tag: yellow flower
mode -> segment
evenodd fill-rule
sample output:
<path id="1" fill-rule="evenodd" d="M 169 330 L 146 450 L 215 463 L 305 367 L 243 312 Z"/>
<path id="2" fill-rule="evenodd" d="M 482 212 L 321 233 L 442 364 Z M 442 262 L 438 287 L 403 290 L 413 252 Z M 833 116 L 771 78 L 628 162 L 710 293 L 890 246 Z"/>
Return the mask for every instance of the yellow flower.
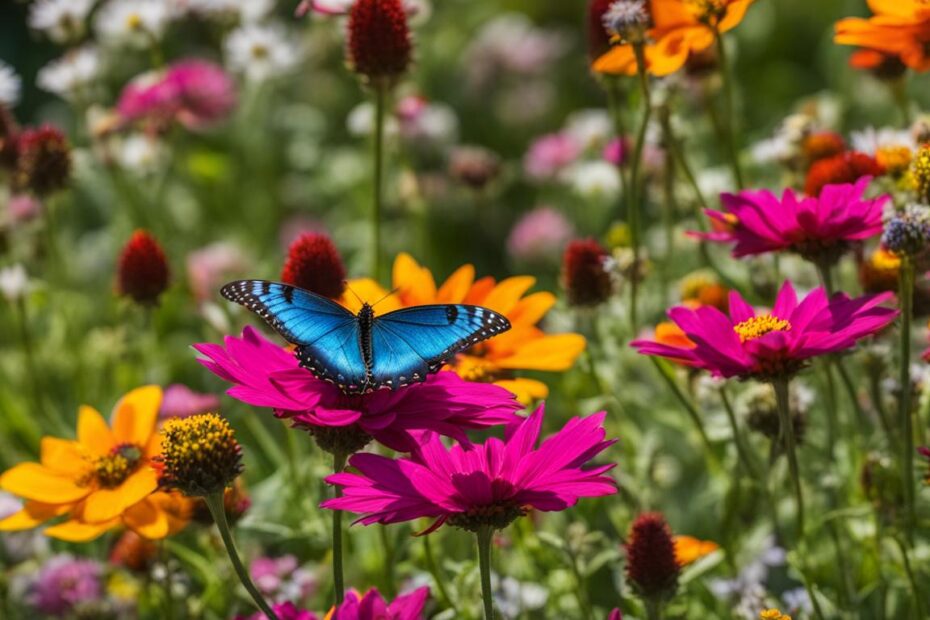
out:
<path id="1" fill-rule="evenodd" d="M 356 313 L 361 305 L 360 299 L 376 305 L 375 313 L 382 314 L 404 307 L 442 303 L 463 303 L 483 306 L 505 315 L 511 321 L 511 330 L 473 347 L 458 355 L 448 367 L 467 380 L 494 383 L 513 392 L 523 404 L 548 396 L 548 387 L 540 381 L 515 375 L 520 371 L 563 371 L 569 369 L 585 347 L 585 338 L 577 334 L 546 334 L 537 325 L 556 302 L 555 296 L 548 292 L 525 293 L 535 285 L 535 278 L 528 276 L 511 277 L 497 282 L 492 276 L 476 279 L 473 265 L 462 265 L 438 287 L 431 272 L 417 263 L 409 254 L 401 253 L 396 257 L 393 268 L 393 292 L 389 293 L 371 279 L 351 280 L 341 303 Z"/>
<path id="2" fill-rule="evenodd" d="M 760 612 L 760 620 L 792 620 L 791 615 L 783 614 L 780 610 L 773 608 L 769 609 L 766 609 Z"/>
<path id="3" fill-rule="evenodd" d="M 676 561 L 679 565 L 683 567 L 715 551 L 719 548 L 718 544 L 712 541 L 701 540 L 690 536 L 680 535 L 674 536 L 674 549 Z"/>
<path id="4" fill-rule="evenodd" d="M 171 514 L 164 508 L 175 501 L 166 493 L 156 493 L 158 485 L 156 473 L 149 463 L 160 452 L 160 439 L 155 430 L 163 392 L 158 386 L 146 386 L 129 392 L 115 406 L 110 427 L 98 411 L 88 405 L 79 408 L 76 441 L 44 436 L 40 445 L 40 461 L 19 464 L 0 475 L 0 488 L 26 500 L 22 510 L 0 521 L 0 531 L 31 529 L 57 517 L 67 516 L 66 520 L 44 529 L 48 536 L 75 542 L 90 540 L 121 523 L 147 538 L 162 538 L 183 527 L 187 520 Z"/>

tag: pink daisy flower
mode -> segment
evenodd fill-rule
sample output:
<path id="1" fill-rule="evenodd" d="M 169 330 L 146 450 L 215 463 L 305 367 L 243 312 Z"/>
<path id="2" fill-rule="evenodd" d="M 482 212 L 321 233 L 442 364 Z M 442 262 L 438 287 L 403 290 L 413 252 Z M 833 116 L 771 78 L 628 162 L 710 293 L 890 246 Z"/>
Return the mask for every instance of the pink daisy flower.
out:
<path id="1" fill-rule="evenodd" d="M 345 395 L 334 385 L 316 378 L 300 365 L 292 352 L 267 340 L 251 327 L 245 327 L 241 338 L 226 336 L 224 346 L 208 343 L 193 345 L 205 357 L 197 360 L 218 376 L 234 385 L 226 393 L 232 397 L 253 406 L 274 408 L 276 417 L 289 419 L 312 434 L 323 449 L 331 452 L 352 453 L 364 447 L 372 438 L 388 447 L 401 452 L 411 451 L 418 446 L 415 435 L 417 431 L 432 431 L 464 443 L 469 442 L 466 429 L 480 429 L 521 420 L 515 413 L 521 406 L 509 391 L 491 384 L 467 382 L 448 370 L 431 375 L 427 381 L 398 390 L 379 390 L 363 395 Z"/>
<path id="2" fill-rule="evenodd" d="M 696 309 L 679 306 L 669 310 L 668 315 L 682 330 L 693 346 L 677 346 L 646 340 L 638 340 L 631 343 L 642 354 L 659 356 L 707 370 L 719 377 L 754 378 L 767 381 L 788 379 L 803 367 L 808 359 L 852 348 L 861 339 L 876 333 L 890 324 L 899 314 L 898 310 L 879 306 L 893 297 L 891 292 L 852 299 L 841 293 L 829 298 L 823 288 L 816 288 L 799 303 L 792 284 L 786 281 L 779 292 L 773 310 L 759 313 L 735 291 L 730 291 L 728 316 L 713 306 L 702 306 Z"/>
<path id="3" fill-rule="evenodd" d="M 560 173 L 577 160 L 582 151 L 582 147 L 573 136 L 566 133 L 556 133 L 542 136 L 532 143 L 524 158 L 524 170 L 527 176 L 536 181 L 551 181 Z"/>
<path id="4" fill-rule="evenodd" d="M 389 604 L 375 587 L 361 596 L 354 589 L 346 592 L 344 601 L 333 609 L 325 616 L 325 620 L 420 620 L 424 618 L 423 609 L 429 594 L 429 588 L 425 586 L 400 596 Z M 279 620 L 318 620 L 318 616 L 311 612 L 299 609 L 293 604 L 289 602 L 272 606 Z M 260 612 L 250 616 L 247 620 L 265 620 L 266 616 Z"/>
<path id="5" fill-rule="evenodd" d="M 698 237 L 721 243 L 734 243 L 733 257 L 741 257 L 779 251 L 792 251 L 815 263 L 831 265 L 856 242 L 870 238 L 882 232 L 882 208 L 891 197 L 884 195 L 868 201 L 862 197 L 872 177 L 863 177 L 854 184 L 826 185 L 817 197 L 798 197 L 790 188 L 785 191 L 780 199 L 768 190 L 746 191 L 736 194 L 722 193 L 721 200 L 726 212 L 707 210 L 708 216 L 713 220 L 715 231 L 708 233 L 691 233 Z"/>
<path id="6" fill-rule="evenodd" d="M 581 418 L 573 418 L 557 433 L 535 447 L 544 418 L 544 408 L 542 404 L 530 417 L 509 426 L 505 441 L 491 437 L 484 444 L 445 446 L 436 434 L 426 434 L 411 458 L 393 459 L 371 453 L 358 453 L 349 462 L 360 473 L 339 473 L 329 476 L 326 481 L 342 488 L 342 495 L 322 502 L 322 508 L 352 511 L 362 515 L 358 522 L 363 524 L 403 522 L 425 517 L 437 519 L 428 531 L 433 531 L 445 523 L 475 532 L 489 528 L 499 529 L 507 526 L 529 508 L 545 511 L 561 511 L 573 506 L 580 497 L 597 497 L 616 493 L 616 483 L 606 474 L 615 464 L 583 468 L 589 461 L 613 444 L 616 440 L 605 440 L 604 412 Z"/>

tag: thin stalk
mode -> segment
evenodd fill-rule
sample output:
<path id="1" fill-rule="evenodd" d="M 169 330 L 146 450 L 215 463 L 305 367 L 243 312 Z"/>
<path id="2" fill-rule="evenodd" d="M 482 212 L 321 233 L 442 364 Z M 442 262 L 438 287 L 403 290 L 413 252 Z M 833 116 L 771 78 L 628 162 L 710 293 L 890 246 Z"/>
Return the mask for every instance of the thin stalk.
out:
<path id="1" fill-rule="evenodd" d="M 586 620 L 594 620 L 594 613 L 589 599 L 586 581 L 581 572 L 576 555 L 573 551 L 569 550 L 568 553 L 571 569 L 576 582 L 576 597 L 582 616 Z"/>
<path id="2" fill-rule="evenodd" d="M 735 413 L 725 386 L 721 386 L 720 391 L 721 400 L 728 418 L 739 458 L 749 475 L 755 479 L 759 478 L 755 463 L 745 445 L 743 436 L 739 429 Z"/>
<path id="3" fill-rule="evenodd" d="M 395 550 L 389 539 L 387 525 L 379 525 L 379 537 L 382 548 L 383 561 L 382 562 L 382 567 L 384 579 L 384 594 L 389 598 L 394 598 L 395 594 L 394 578 L 393 578 L 395 566 Z"/>
<path id="4" fill-rule="evenodd" d="M 375 119 L 373 157 L 373 206 L 372 213 L 373 257 L 371 277 L 377 281 L 380 276 L 381 238 L 381 223 L 383 200 L 384 152 L 384 136 L 387 87 L 379 83 L 375 88 Z"/>
<path id="5" fill-rule="evenodd" d="M 269 620 L 278 620 L 278 617 L 262 596 L 252 581 L 238 554 L 227 520 L 224 504 L 224 494 L 222 490 L 203 498 L 218 529 L 234 569 L 240 581 L 252 598 L 256 605 L 265 615 Z"/>
<path id="6" fill-rule="evenodd" d="M 427 568 L 432 576 L 442 603 L 448 608 L 454 610 L 458 616 L 458 609 L 448 591 L 432 551 L 431 540 L 431 535 L 425 535 L 420 538 L 423 540 L 424 556 Z"/>
<path id="7" fill-rule="evenodd" d="M 644 600 L 647 620 L 662 620 L 662 605 L 661 601 L 652 598 Z"/>
<path id="8" fill-rule="evenodd" d="M 915 266 L 911 256 L 906 256 L 901 259 L 899 294 L 901 316 L 899 386 L 900 390 L 899 409 L 899 421 L 901 425 L 902 440 L 901 465 L 905 488 L 906 510 L 906 528 L 909 542 L 913 537 L 913 528 L 916 522 L 913 458 L 915 450 L 912 424 L 910 362 L 911 336 L 911 323 L 913 312 L 913 296 L 915 276 Z"/>
<path id="9" fill-rule="evenodd" d="M 643 43 L 633 45 L 644 108 L 641 124 L 638 130 L 631 167 L 631 177 L 629 190 L 628 219 L 633 249 L 633 267 L 631 280 L 630 313 L 631 331 L 635 334 L 637 330 L 637 306 L 639 269 L 641 257 L 641 232 L 640 227 L 641 195 L 640 190 L 642 161 L 647 131 L 652 113 L 651 97 L 648 76 L 646 70 L 646 61 Z"/>
<path id="10" fill-rule="evenodd" d="M 669 370 L 661 361 L 654 357 L 649 357 L 661 377 L 685 410 L 697 430 L 704 445 L 708 460 L 713 464 L 717 464 L 717 459 L 710 441 L 705 430 L 699 414 L 695 406 L 684 393 L 671 374 Z"/>
<path id="11" fill-rule="evenodd" d="M 897 536 L 892 536 L 897 544 L 902 555 L 902 562 L 906 573 L 918 614 L 917 618 L 927 618 L 922 601 L 926 596 L 926 592 L 919 586 L 910 563 L 907 544 Z"/>
<path id="12" fill-rule="evenodd" d="M 623 201 L 627 199 L 627 192 L 628 182 L 626 176 L 624 167 L 623 146 L 626 133 L 626 128 L 621 108 L 620 99 L 619 84 L 616 79 L 609 78 L 605 88 L 607 93 L 608 103 L 608 107 L 613 123 L 615 136 L 621 146 L 621 156 L 618 160 L 617 165 L 618 174 L 620 181 L 620 197 L 621 209 Z"/>
<path id="13" fill-rule="evenodd" d="M 662 220 L 665 244 L 665 252 L 662 271 L 662 285 L 663 291 L 669 291 L 668 283 L 670 276 L 670 270 L 675 254 L 674 222 L 677 209 L 677 204 L 675 194 L 675 157 L 670 148 L 666 145 L 663 175 L 663 199 Z M 668 134 L 670 126 L 670 110 L 667 104 L 660 108 L 661 123 L 663 130 L 664 142 L 668 142 Z"/>
<path id="14" fill-rule="evenodd" d="M 907 91 L 907 79 L 905 74 L 899 78 L 889 82 L 889 88 L 893 96 L 895 102 L 901 114 L 903 127 L 908 128 L 911 123 L 911 106 Z"/>
<path id="15" fill-rule="evenodd" d="M 789 384 L 787 379 L 773 381 L 772 385 L 775 390 L 777 405 L 780 421 L 780 436 L 784 439 L 789 466 L 789 470 L 793 483 L 797 507 L 796 514 L 796 528 L 799 541 L 804 538 L 804 502 L 797 457 L 794 433 L 790 415 Z"/>
<path id="16" fill-rule="evenodd" d="M 482 593 L 484 613 L 485 620 L 493 620 L 494 614 L 491 580 L 491 563 L 490 559 L 491 549 L 491 545 L 494 529 L 488 525 L 484 525 L 476 532 L 479 560 L 479 565 Z"/>
<path id="17" fill-rule="evenodd" d="M 343 515 L 341 510 L 332 510 L 333 577 L 336 605 L 343 603 L 345 590 L 344 581 L 343 556 Z M 344 470 L 347 457 L 344 453 L 336 452 L 333 456 L 333 467 L 334 473 L 340 473 Z M 342 493 L 339 486 L 334 487 L 334 496 L 339 497 Z"/>
<path id="18" fill-rule="evenodd" d="M 724 92 L 724 114 L 727 123 L 726 136 L 726 145 L 729 152 L 734 178 L 739 189 L 745 188 L 743 175 L 739 161 L 739 153 L 736 145 L 735 114 L 733 80 L 722 35 L 716 28 L 714 34 L 718 50 L 720 71 Z"/>

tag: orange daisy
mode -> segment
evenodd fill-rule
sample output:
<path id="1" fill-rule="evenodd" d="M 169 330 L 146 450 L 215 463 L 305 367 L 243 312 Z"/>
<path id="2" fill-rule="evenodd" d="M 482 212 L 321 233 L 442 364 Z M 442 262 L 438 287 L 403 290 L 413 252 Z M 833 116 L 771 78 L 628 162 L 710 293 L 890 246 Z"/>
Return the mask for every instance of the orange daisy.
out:
<path id="1" fill-rule="evenodd" d="M 125 525 L 146 538 L 162 538 L 182 528 L 187 520 L 187 509 L 170 494 L 157 492 L 158 484 L 155 470 L 150 466 L 151 459 L 160 452 L 160 438 L 156 430 L 162 391 L 158 386 L 147 386 L 130 391 L 115 405 L 111 427 L 98 411 L 88 405 L 79 408 L 76 441 L 50 437 L 41 438 L 39 462 L 20 463 L 0 475 L 0 488 L 26 500 L 23 509 L 0 521 L 0 531 L 31 529 L 59 517 L 68 517 L 44 530 L 48 536 L 74 542 L 90 540 L 115 526 Z"/>
<path id="2" fill-rule="evenodd" d="M 753 0 L 649 0 L 647 8 L 652 21 L 652 28 L 647 32 L 651 41 L 645 45 L 644 50 L 648 72 L 656 76 L 664 76 L 675 72 L 683 67 L 691 55 L 703 52 L 712 46 L 718 33 L 725 33 L 740 24 Z M 635 75 L 637 71 L 635 55 L 632 45 L 616 45 L 593 62 L 592 68 L 595 72 L 610 75 Z"/>
<path id="3" fill-rule="evenodd" d="M 430 271 L 415 261 L 409 254 L 401 253 L 396 257 L 393 268 L 393 292 L 388 292 L 371 279 L 350 280 L 340 303 L 356 313 L 364 300 L 375 305 L 376 314 L 383 314 L 403 307 L 442 303 L 460 303 L 480 305 L 504 314 L 511 321 L 511 330 L 464 351 L 447 367 L 469 381 L 492 382 L 513 392 L 524 404 L 548 396 L 548 387 L 539 380 L 516 376 L 519 371 L 564 371 L 571 367 L 585 347 L 585 338 L 577 333 L 546 334 L 537 325 L 556 302 L 555 296 L 548 292 L 527 293 L 535 283 L 535 277 L 517 276 L 498 281 L 491 277 L 475 278 L 475 268 L 470 264 L 461 266 L 439 286 Z"/>
<path id="4" fill-rule="evenodd" d="M 866 0 L 874 15 L 869 18 L 845 18 L 836 23 L 834 41 L 838 44 L 855 46 L 899 57 L 904 64 L 917 71 L 930 71 L 930 5 L 924 0 Z"/>
<path id="5" fill-rule="evenodd" d="M 715 551 L 719 548 L 718 544 L 712 541 L 707 541 L 684 535 L 676 535 L 674 538 L 674 549 L 676 561 L 681 567 L 688 565 L 709 554 Z"/>

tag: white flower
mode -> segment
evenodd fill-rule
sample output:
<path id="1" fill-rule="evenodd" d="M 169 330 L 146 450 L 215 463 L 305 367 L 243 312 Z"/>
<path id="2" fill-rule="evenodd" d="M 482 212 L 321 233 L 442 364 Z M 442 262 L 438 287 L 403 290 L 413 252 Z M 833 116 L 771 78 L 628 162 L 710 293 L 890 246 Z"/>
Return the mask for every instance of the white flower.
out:
<path id="1" fill-rule="evenodd" d="M 98 79 L 100 72 L 100 57 L 98 51 L 92 47 L 85 46 L 71 51 L 65 56 L 48 64 L 39 71 L 37 78 L 37 83 L 40 87 L 65 99 L 71 100 L 85 96 L 88 90 Z"/>
<path id="2" fill-rule="evenodd" d="M 347 118 L 346 123 L 347 129 L 350 134 L 357 137 L 363 137 L 371 135 L 374 129 L 375 113 L 375 106 L 370 102 L 367 101 L 359 104 L 351 110 Z M 385 119 L 385 134 L 391 136 L 396 135 L 398 131 L 398 122 L 396 118 L 392 116 Z"/>
<path id="3" fill-rule="evenodd" d="M 94 0 L 38 0 L 31 5 L 28 21 L 30 27 L 46 34 L 52 41 L 62 44 L 78 40 L 86 31 L 86 20 L 94 4 Z"/>
<path id="4" fill-rule="evenodd" d="M 161 38 L 174 11 L 165 0 L 110 0 L 97 13 L 95 19 L 95 28 L 99 37 L 105 42 L 115 45 L 129 45 L 139 47 L 148 47 Z"/>
<path id="5" fill-rule="evenodd" d="M 458 119 L 453 109 L 446 105 L 423 101 L 419 104 L 405 105 L 407 101 L 414 100 L 419 98 L 408 98 L 401 101 L 396 112 L 401 136 L 409 141 L 418 143 L 422 146 L 454 142 L 458 135 Z"/>
<path id="6" fill-rule="evenodd" d="M 230 33 L 224 44 L 226 59 L 231 70 L 243 74 L 249 81 L 261 81 L 287 73 L 296 65 L 299 58 L 298 46 L 292 41 L 288 32 L 279 25 L 264 25 L 250 24 L 241 27 Z"/>
<path id="7" fill-rule="evenodd" d="M 140 134 L 130 134 L 121 140 L 116 153 L 117 162 L 124 168 L 140 174 L 144 174 L 156 170 L 162 158 L 163 150 L 159 141 L 151 136 Z"/>
<path id="8" fill-rule="evenodd" d="M 877 129 L 873 127 L 868 127 L 862 130 L 851 132 L 850 138 L 853 149 L 873 156 L 882 148 L 903 147 L 913 150 L 917 145 L 909 130 L 899 130 L 888 127 Z"/>
<path id="9" fill-rule="evenodd" d="M 605 110 L 595 109 L 589 109 L 576 112 L 570 116 L 565 127 L 565 132 L 575 138 L 576 141 L 586 149 L 605 145 L 614 135 L 613 124 L 609 115 Z"/>
<path id="10" fill-rule="evenodd" d="M 590 198 L 611 199 L 618 195 L 620 190 L 620 182 L 617 168 L 611 163 L 604 161 L 592 161 L 590 162 L 582 162 L 574 165 L 566 171 L 567 180 L 575 191 L 583 197 Z"/>
<path id="11" fill-rule="evenodd" d="M 238 19 L 242 23 L 254 23 L 264 20 L 274 9 L 275 0 L 188 0 L 182 4 L 184 10 L 208 17 L 230 17 Z"/>
<path id="12" fill-rule="evenodd" d="M 12 67 L 1 61 L 0 62 L 0 105 L 11 107 L 18 103 L 21 90 L 21 79 Z"/>
<path id="13" fill-rule="evenodd" d="M 20 264 L 13 264 L 15 265 L 0 269 L 0 294 L 8 301 L 12 303 L 21 299 L 28 293 L 31 287 L 28 275 L 24 267 Z"/>

